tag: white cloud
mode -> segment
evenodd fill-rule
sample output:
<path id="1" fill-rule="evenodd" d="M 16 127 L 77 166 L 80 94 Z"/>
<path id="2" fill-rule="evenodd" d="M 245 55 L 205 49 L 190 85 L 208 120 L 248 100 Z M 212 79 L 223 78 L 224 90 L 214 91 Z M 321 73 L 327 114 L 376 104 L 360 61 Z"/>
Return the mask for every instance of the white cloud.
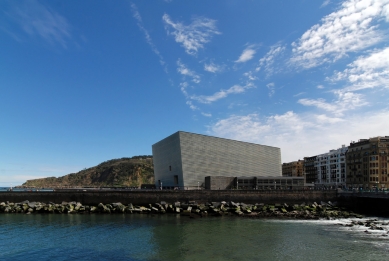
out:
<path id="1" fill-rule="evenodd" d="M 376 50 L 372 51 L 369 55 L 360 57 L 355 61 L 348 65 L 348 69 L 347 69 L 342 72 L 338 72 L 329 80 L 335 81 L 346 80 L 349 85 L 345 90 L 358 90 L 362 89 L 379 87 L 384 88 L 389 88 L 389 47 L 380 50 Z"/>
<path id="2" fill-rule="evenodd" d="M 319 89 L 323 89 L 326 88 L 322 85 L 318 85 L 317 88 Z"/>
<path id="3" fill-rule="evenodd" d="M 383 16 L 385 17 L 387 22 L 389 22 L 389 4 L 386 4 L 383 8 L 382 12 L 382 16 Z"/>
<path id="4" fill-rule="evenodd" d="M 353 115 L 349 115 L 343 118 L 331 117 L 321 114 L 304 114 L 300 115 L 290 111 L 283 114 L 269 117 L 261 117 L 257 114 L 251 114 L 243 116 L 238 116 L 234 115 L 228 118 L 219 120 L 209 128 L 209 134 L 221 137 L 256 143 L 281 148 L 282 162 L 288 162 L 327 152 L 331 149 L 335 149 L 340 147 L 344 144 L 347 146 L 351 140 L 355 140 L 377 136 L 382 136 L 386 135 L 385 130 L 389 130 L 389 112 L 385 111 L 367 112 L 363 114 Z"/>
<path id="5" fill-rule="evenodd" d="M 162 18 L 166 25 L 166 29 L 169 35 L 173 35 L 175 37 L 175 41 L 183 46 L 187 54 L 196 55 L 200 48 L 204 48 L 204 44 L 209 42 L 213 35 L 217 34 L 221 34 L 216 27 L 216 21 L 211 19 L 205 18 L 198 18 L 194 19 L 190 25 L 185 25 L 179 22 L 175 23 L 171 19 L 168 14 L 164 14 Z M 173 28 L 173 31 L 169 32 L 169 28 Z"/>
<path id="6" fill-rule="evenodd" d="M 71 27 L 66 18 L 62 16 L 50 8 L 45 6 L 34 0 L 29 1 L 24 1 L 17 4 L 13 6 L 13 9 L 10 14 L 12 19 L 21 26 L 22 30 L 29 35 L 33 36 L 37 35 L 45 40 L 51 44 L 58 43 L 63 47 L 66 48 L 69 40 L 72 38 L 71 31 Z"/>
<path id="7" fill-rule="evenodd" d="M 274 95 L 275 91 L 275 87 L 274 83 L 270 83 L 265 86 L 268 88 L 269 94 L 268 92 L 269 97 L 272 97 Z"/>
<path id="8" fill-rule="evenodd" d="M 322 8 L 326 6 L 330 3 L 332 2 L 330 0 L 326 0 L 322 3 L 321 8 Z"/>
<path id="9" fill-rule="evenodd" d="M 388 17 L 386 13 L 387 8 L 385 5 L 389 1 L 361 0 L 350 0 L 343 3 L 339 9 L 323 18 L 321 24 L 316 24 L 303 34 L 301 38 L 296 42 L 292 43 L 293 49 L 293 54 L 291 62 L 305 68 L 311 68 L 327 62 L 333 62 L 347 55 L 347 53 L 363 50 L 380 42 L 387 37 L 382 32 L 378 31 L 378 25 L 374 23 L 383 16 Z"/>
<path id="10" fill-rule="evenodd" d="M 247 71 L 249 72 L 245 72 L 243 75 L 248 78 L 249 81 L 253 81 L 258 80 L 258 77 L 254 75 L 254 72 L 252 71 Z"/>
<path id="11" fill-rule="evenodd" d="M 363 94 L 357 94 L 352 92 L 334 91 L 334 93 L 337 97 L 337 99 L 331 103 L 326 102 L 325 100 L 320 98 L 318 99 L 301 99 L 297 102 L 305 106 L 313 106 L 326 111 L 332 113 L 336 115 L 343 115 L 345 112 L 368 104 L 363 98 Z"/>
<path id="12" fill-rule="evenodd" d="M 272 46 L 271 46 L 269 51 L 265 54 L 265 56 L 260 59 L 258 67 L 257 66 L 256 71 L 260 71 L 263 67 L 268 76 L 270 76 L 274 73 L 274 69 L 273 66 L 276 59 L 284 52 L 286 48 L 280 44 L 276 44 Z"/>
<path id="13" fill-rule="evenodd" d="M 212 114 L 208 113 L 206 113 L 202 112 L 201 114 L 206 117 L 212 117 Z"/>
<path id="14" fill-rule="evenodd" d="M 181 83 L 180 84 L 180 88 L 182 92 L 185 96 L 186 97 L 188 97 L 188 94 L 186 88 L 187 90 L 188 84 L 187 82 L 183 82 Z"/>
<path id="15" fill-rule="evenodd" d="M 238 60 L 234 61 L 237 63 L 241 63 L 246 62 L 252 59 L 254 56 L 256 52 L 257 51 L 253 48 L 254 46 L 252 45 L 250 46 L 248 46 L 242 53 L 238 59 Z"/>
<path id="16" fill-rule="evenodd" d="M 205 95 L 195 96 L 195 95 L 190 98 L 194 100 L 195 100 L 201 103 L 209 104 L 216 101 L 227 97 L 228 95 L 233 94 L 237 94 L 245 92 L 245 90 L 252 87 L 252 85 L 241 86 L 239 85 L 235 85 L 226 90 L 220 90 L 220 91 L 213 94 L 214 95 L 206 96 Z"/>
<path id="17" fill-rule="evenodd" d="M 217 65 L 211 62 L 212 63 L 206 64 L 204 64 L 204 70 L 210 72 L 214 73 L 221 72 L 223 69 L 223 67 L 219 65 Z"/>
<path id="18" fill-rule="evenodd" d="M 166 63 L 163 57 L 153 42 L 151 37 L 149 33 L 145 28 L 143 24 L 142 18 L 135 4 L 133 3 L 131 3 L 131 7 L 133 15 L 133 16 L 137 21 L 138 28 L 144 33 L 146 41 L 149 45 L 154 53 L 158 56 L 160 64 L 164 67 L 165 72 L 168 73 L 167 68 L 165 65 Z"/>
<path id="19" fill-rule="evenodd" d="M 190 108 L 191 109 L 194 111 L 194 110 L 198 110 L 198 107 L 194 106 L 196 105 L 193 105 L 192 101 L 187 101 L 186 103 Z"/>
<path id="20" fill-rule="evenodd" d="M 185 76 L 187 76 L 192 77 L 192 81 L 196 83 L 200 83 L 200 76 L 198 75 L 193 71 L 189 69 L 179 60 L 178 59 L 177 64 L 178 66 L 177 71 L 181 74 Z"/>
<path id="21" fill-rule="evenodd" d="M 293 97 L 297 97 L 307 93 L 303 92 L 299 92 L 301 93 L 298 93 L 294 95 L 293 96 Z"/>

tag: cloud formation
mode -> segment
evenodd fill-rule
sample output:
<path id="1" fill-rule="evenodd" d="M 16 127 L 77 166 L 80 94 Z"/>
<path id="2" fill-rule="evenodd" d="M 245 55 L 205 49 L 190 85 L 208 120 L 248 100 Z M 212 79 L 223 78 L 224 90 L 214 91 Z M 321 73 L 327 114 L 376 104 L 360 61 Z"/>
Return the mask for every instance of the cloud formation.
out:
<path id="1" fill-rule="evenodd" d="M 387 110 L 377 112 L 373 114 L 367 112 L 355 115 L 349 115 L 343 118 L 329 116 L 321 114 L 298 114 L 292 111 L 268 117 L 261 117 L 257 114 L 251 114 L 240 116 L 234 115 L 218 121 L 209 127 L 208 133 L 212 135 L 271 146 L 280 147 L 282 156 L 282 162 L 288 162 L 323 153 L 340 147 L 344 144 L 347 146 L 350 141 L 377 136 L 382 136 L 382 130 L 389 129 L 389 112 Z M 302 139 L 297 137 L 305 137 Z"/>
<path id="2" fill-rule="evenodd" d="M 272 97 L 274 95 L 275 91 L 275 86 L 273 82 L 266 85 L 266 86 L 268 89 L 268 93 L 269 97 Z"/>
<path id="3" fill-rule="evenodd" d="M 149 45 L 154 53 L 159 57 L 159 61 L 162 66 L 164 66 L 164 69 L 167 74 L 167 67 L 163 65 L 167 64 L 166 63 L 163 57 L 153 42 L 151 37 L 149 33 L 145 28 L 143 24 L 142 18 L 138 10 L 137 6 L 133 3 L 131 3 L 131 8 L 133 15 L 133 16 L 137 21 L 138 28 L 144 33 L 146 41 Z"/>
<path id="4" fill-rule="evenodd" d="M 384 18 L 388 19 L 388 1 L 364 0 L 350 0 L 343 3 L 339 9 L 323 18 L 321 24 L 316 24 L 303 34 L 301 38 L 292 44 L 293 50 L 293 54 L 291 62 L 304 68 L 311 68 L 327 62 L 334 62 L 347 55 L 347 53 L 360 51 L 372 46 L 382 41 L 386 37 L 378 28 L 377 22 L 380 18 Z"/>
<path id="5" fill-rule="evenodd" d="M 11 8 L 10 15 L 11 19 L 19 25 L 24 32 L 31 36 L 38 36 L 51 44 L 59 43 L 63 48 L 67 48 L 68 42 L 72 38 L 71 31 L 71 26 L 65 17 L 62 16 L 50 8 L 34 0 L 29 1 L 24 1 L 14 5 Z"/>
<path id="6" fill-rule="evenodd" d="M 297 102 L 305 106 L 313 106 L 326 111 L 334 114 L 340 116 L 344 114 L 344 112 L 349 111 L 368 104 L 363 98 L 363 94 L 358 94 L 351 92 L 344 92 L 339 90 L 334 92 L 338 99 L 331 103 L 327 102 L 323 99 L 319 98 L 320 99 L 301 99 Z"/>
<path id="7" fill-rule="evenodd" d="M 175 23 L 171 20 L 170 15 L 164 14 L 162 18 L 165 23 L 166 27 L 165 27 L 169 35 L 173 35 L 177 43 L 180 43 L 187 53 L 191 55 L 195 55 L 200 49 L 204 48 L 204 44 L 209 42 L 212 37 L 216 34 L 221 34 L 216 27 L 216 21 L 211 19 L 205 18 L 199 18 L 193 19 L 192 23 L 188 25 L 185 25 L 180 22 Z M 172 31 L 169 30 L 171 27 Z"/>
<path id="8" fill-rule="evenodd" d="M 253 48 L 254 46 L 252 45 L 250 46 L 249 46 L 244 50 L 243 51 L 239 58 L 234 62 L 239 63 L 243 63 L 248 61 L 252 59 L 254 56 L 256 52 L 257 51 Z"/>
<path id="9" fill-rule="evenodd" d="M 191 99 L 195 100 L 201 103 L 208 104 L 209 104 L 216 101 L 226 97 L 231 94 L 237 94 L 245 92 L 245 90 L 252 87 L 252 85 L 243 86 L 237 85 L 235 85 L 226 90 L 221 90 L 217 92 L 212 95 L 208 96 L 203 95 L 195 96 L 197 95 L 191 96 Z"/>
<path id="10" fill-rule="evenodd" d="M 329 0 L 325 0 L 320 7 L 322 8 L 328 5 L 331 1 Z"/>
<path id="11" fill-rule="evenodd" d="M 212 62 L 208 64 L 204 64 L 204 70 L 209 72 L 214 73 L 221 72 L 223 69 L 223 67 L 219 65 L 217 65 Z"/>
<path id="12" fill-rule="evenodd" d="M 389 47 L 379 50 L 373 50 L 370 54 L 365 56 L 361 56 L 353 62 L 347 66 L 348 68 L 341 72 L 335 73 L 333 77 L 328 79 L 334 82 L 343 80 L 347 81 L 348 85 L 345 89 L 349 91 L 352 91 L 370 88 L 374 88 L 378 87 L 383 88 L 389 88 Z"/>
<path id="13" fill-rule="evenodd" d="M 178 67 L 177 70 L 182 75 L 191 77 L 193 82 L 198 83 L 200 83 L 200 76 L 198 75 L 193 71 L 187 68 L 179 59 L 177 62 Z"/>
<path id="14" fill-rule="evenodd" d="M 274 72 L 274 63 L 277 58 L 278 57 L 285 51 L 286 47 L 281 45 L 282 44 L 276 44 L 272 46 L 271 46 L 269 51 L 265 54 L 265 56 L 260 59 L 258 67 L 257 66 L 256 71 L 260 71 L 263 67 L 268 77 L 272 75 Z"/>

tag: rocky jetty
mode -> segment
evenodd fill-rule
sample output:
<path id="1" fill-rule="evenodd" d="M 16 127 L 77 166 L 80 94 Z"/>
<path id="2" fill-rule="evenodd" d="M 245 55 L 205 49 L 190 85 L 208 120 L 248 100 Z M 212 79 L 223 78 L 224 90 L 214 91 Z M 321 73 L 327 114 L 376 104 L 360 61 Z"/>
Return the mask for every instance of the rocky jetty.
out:
<path id="1" fill-rule="evenodd" d="M 125 205 L 119 202 L 115 203 L 105 204 L 101 203 L 95 206 L 85 205 L 79 202 L 46 203 L 38 202 L 30 202 L 27 200 L 19 203 L 5 202 L 0 202 L 0 213 L 23 213 L 27 214 L 38 213 L 49 213 L 68 214 L 119 213 L 134 214 L 132 213 L 145 214 L 158 214 L 173 213 L 191 217 L 192 218 L 208 216 L 236 216 L 256 218 L 263 217 L 310 219 L 318 219 L 323 218 L 327 219 L 344 218 L 362 218 L 362 216 L 339 207 L 335 203 L 329 202 L 325 202 L 309 204 L 304 203 L 291 205 L 285 204 L 266 204 L 260 203 L 254 204 L 236 203 L 231 201 L 211 202 L 203 204 L 199 204 L 194 201 L 168 203 L 163 201 L 159 203 L 152 203 L 144 205 L 135 205 L 131 204 Z"/>

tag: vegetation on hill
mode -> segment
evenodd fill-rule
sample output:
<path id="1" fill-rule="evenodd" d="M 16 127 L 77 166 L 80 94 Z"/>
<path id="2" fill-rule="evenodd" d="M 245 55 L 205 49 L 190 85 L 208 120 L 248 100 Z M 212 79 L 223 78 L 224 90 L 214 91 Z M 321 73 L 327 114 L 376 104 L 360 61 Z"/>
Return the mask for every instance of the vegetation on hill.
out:
<path id="1" fill-rule="evenodd" d="M 51 177 L 38 179 L 28 180 L 21 186 L 26 187 L 38 187 L 42 188 L 49 187 L 126 187 L 139 187 L 143 184 L 154 184 L 154 170 L 152 156 L 148 155 L 142 156 L 135 156 L 131 158 L 123 158 L 106 161 L 94 167 L 82 170 L 77 173 L 73 173 L 60 177 Z"/>

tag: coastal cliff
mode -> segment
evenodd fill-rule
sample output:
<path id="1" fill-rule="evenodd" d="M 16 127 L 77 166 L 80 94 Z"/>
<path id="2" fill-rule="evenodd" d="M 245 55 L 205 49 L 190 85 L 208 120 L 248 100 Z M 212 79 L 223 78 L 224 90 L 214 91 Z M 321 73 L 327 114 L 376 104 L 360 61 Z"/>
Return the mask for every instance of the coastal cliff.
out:
<path id="1" fill-rule="evenodd" d="M 67 187 L 139 187 L 143 184 L 154 184 L 154 168 L 152 158 L 152 156 L 135 156 L 131 158 L 112 159 L 112 160 L 106 161 L 94 167 L 82 170 L 76 173 L 72 173 L 61 177 L 52 177 L 29 180 L 22 184 L 22 187 L 50 188 Z"/>

